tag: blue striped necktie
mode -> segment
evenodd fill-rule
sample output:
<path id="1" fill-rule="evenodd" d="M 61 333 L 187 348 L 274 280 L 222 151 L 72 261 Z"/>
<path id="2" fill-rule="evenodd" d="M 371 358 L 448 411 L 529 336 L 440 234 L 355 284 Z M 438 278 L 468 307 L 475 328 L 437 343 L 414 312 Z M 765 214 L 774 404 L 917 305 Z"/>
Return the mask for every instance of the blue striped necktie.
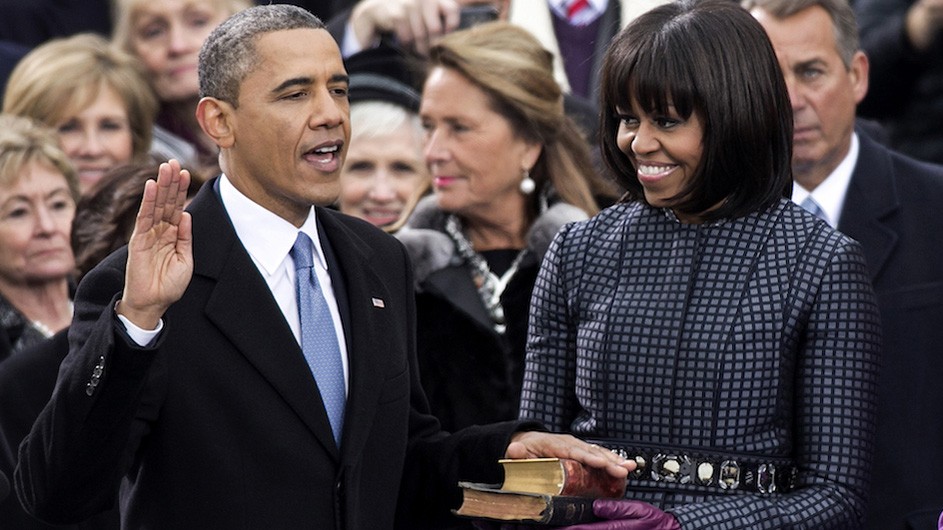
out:
<path id="1" fill-rule="evenodd" d="M 825 215 L 824 211 L 814 199 L 809 194 L 799 205 L 806 210 L 827 222 L 828 221 Z"/>
<path id="2" fill-rule="evenodd" d="M 299 232 L 295 243 L 290 252 L 296 271 L 295 287 L 299 310 L 302 350 L 318 386 L 332 429 L 335 440 L 339 448 L 343 424 L 346 395 L 342 359 L 333 320 L 313 267 L 312 251 L 313 247 L 311 239 L 304 232 Z"/>

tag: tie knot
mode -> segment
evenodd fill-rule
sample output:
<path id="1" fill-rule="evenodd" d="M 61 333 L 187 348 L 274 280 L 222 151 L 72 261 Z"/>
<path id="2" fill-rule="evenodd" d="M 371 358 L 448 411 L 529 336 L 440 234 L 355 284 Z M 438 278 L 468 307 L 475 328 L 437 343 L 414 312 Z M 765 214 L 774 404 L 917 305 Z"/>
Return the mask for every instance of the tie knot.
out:
<path id="1" fill-rule="evenodd" d="M 586 8 L 590 7 L 588 0 L 571 0 L 566 7 L 567 19 L 572 23 L 579 23 L 583 22 L 580 17 L 580 16 Z"/>
<path id="2" fill-rule="evenodd" d="M 824 211 L 816 201 L 810 195 L 805 198 L 800 204 L 801 207 L 820 218 L 826 220 Z"/>
<path id="3" fill-rule="evenodd" d="M 308 235 L 303 232 L 299 232 L 295 242 L 289 253 L 295 265 L 296 270 L 305 269 L 313 268 L 312 247 L 312 242 Z"/>

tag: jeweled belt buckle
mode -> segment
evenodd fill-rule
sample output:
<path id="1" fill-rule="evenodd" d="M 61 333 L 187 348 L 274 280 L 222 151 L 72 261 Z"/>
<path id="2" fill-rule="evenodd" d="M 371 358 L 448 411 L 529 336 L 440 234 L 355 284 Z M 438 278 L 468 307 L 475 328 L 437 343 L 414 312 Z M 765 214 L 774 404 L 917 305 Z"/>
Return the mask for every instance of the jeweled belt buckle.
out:
<path id="1" fill-rule="evenodd" d="M 659 453 L 653 459 L 651 474 L 653 480 L 658 481 L 686 484 L 690 483 L 692 480 L 694 464 L 688 455 L 664 454 Z"/>
<path id="2" fill-rule="evenodd" d="M 740 484 L 740 464 L 735 460 L 726 460 L 721 463 L 720 469 L 719 486 L 725 490 L 736 490 Z"/>

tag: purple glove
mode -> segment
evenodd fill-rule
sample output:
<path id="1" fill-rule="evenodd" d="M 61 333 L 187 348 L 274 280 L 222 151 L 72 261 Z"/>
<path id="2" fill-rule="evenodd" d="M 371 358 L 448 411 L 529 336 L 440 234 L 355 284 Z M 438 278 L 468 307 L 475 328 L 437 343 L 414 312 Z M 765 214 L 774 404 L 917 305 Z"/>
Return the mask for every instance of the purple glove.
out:
<path id="1" fill-rule="evenodd" d="M 560 530 L 681 530 L 680 525 L 673 516 L 645 502 L 620 499 L 596 499 L 593 504 L 594 515 L 604 520 L 592 523 L 561 527 Z M 535 527 L 513 524 L 497 524 L 480 521 L 476 521 L 472 523 L 476 530 L 529 530 Z"/>
<path id="2" fill-rule="evenodd" d="M 566 530 L 682 530 L 679 524 L 673 516 L 645 502 L 621 499 L 596 499 L 593 504 L 594 515 L 605 520 L 597 522 L 566 527 Z"/>

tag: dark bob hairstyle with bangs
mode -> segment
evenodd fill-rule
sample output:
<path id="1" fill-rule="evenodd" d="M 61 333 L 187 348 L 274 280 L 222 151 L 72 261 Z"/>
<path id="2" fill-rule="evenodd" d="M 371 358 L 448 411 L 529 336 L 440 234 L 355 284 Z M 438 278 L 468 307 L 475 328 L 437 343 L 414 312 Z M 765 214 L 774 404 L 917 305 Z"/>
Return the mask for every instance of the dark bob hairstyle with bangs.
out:
<path id="1" fill-rule="evenodd" d="M 673 200 L 673 210 L 705 220 L 738 217 L 767 208 L 792 192 L 791 162 L 793 123 L 789 96 L 773 49 L 762 26 L 745 10 L 731 0 L 683 0 L 654 8 L 633 21 L 617 35 L 606 52 L 601 83 L 601 106 L 600 135 L 603 159 L 627 192 L 625 200 L 646 200 L 634 166 L 616 143 L 620 122 L 618 108 L 629 108 L 634 100 L 648 114 L 668 116 L 669 105 L 685 120 L 695 112 L 704 127 L 702 159 L 690 181 Z"/>

